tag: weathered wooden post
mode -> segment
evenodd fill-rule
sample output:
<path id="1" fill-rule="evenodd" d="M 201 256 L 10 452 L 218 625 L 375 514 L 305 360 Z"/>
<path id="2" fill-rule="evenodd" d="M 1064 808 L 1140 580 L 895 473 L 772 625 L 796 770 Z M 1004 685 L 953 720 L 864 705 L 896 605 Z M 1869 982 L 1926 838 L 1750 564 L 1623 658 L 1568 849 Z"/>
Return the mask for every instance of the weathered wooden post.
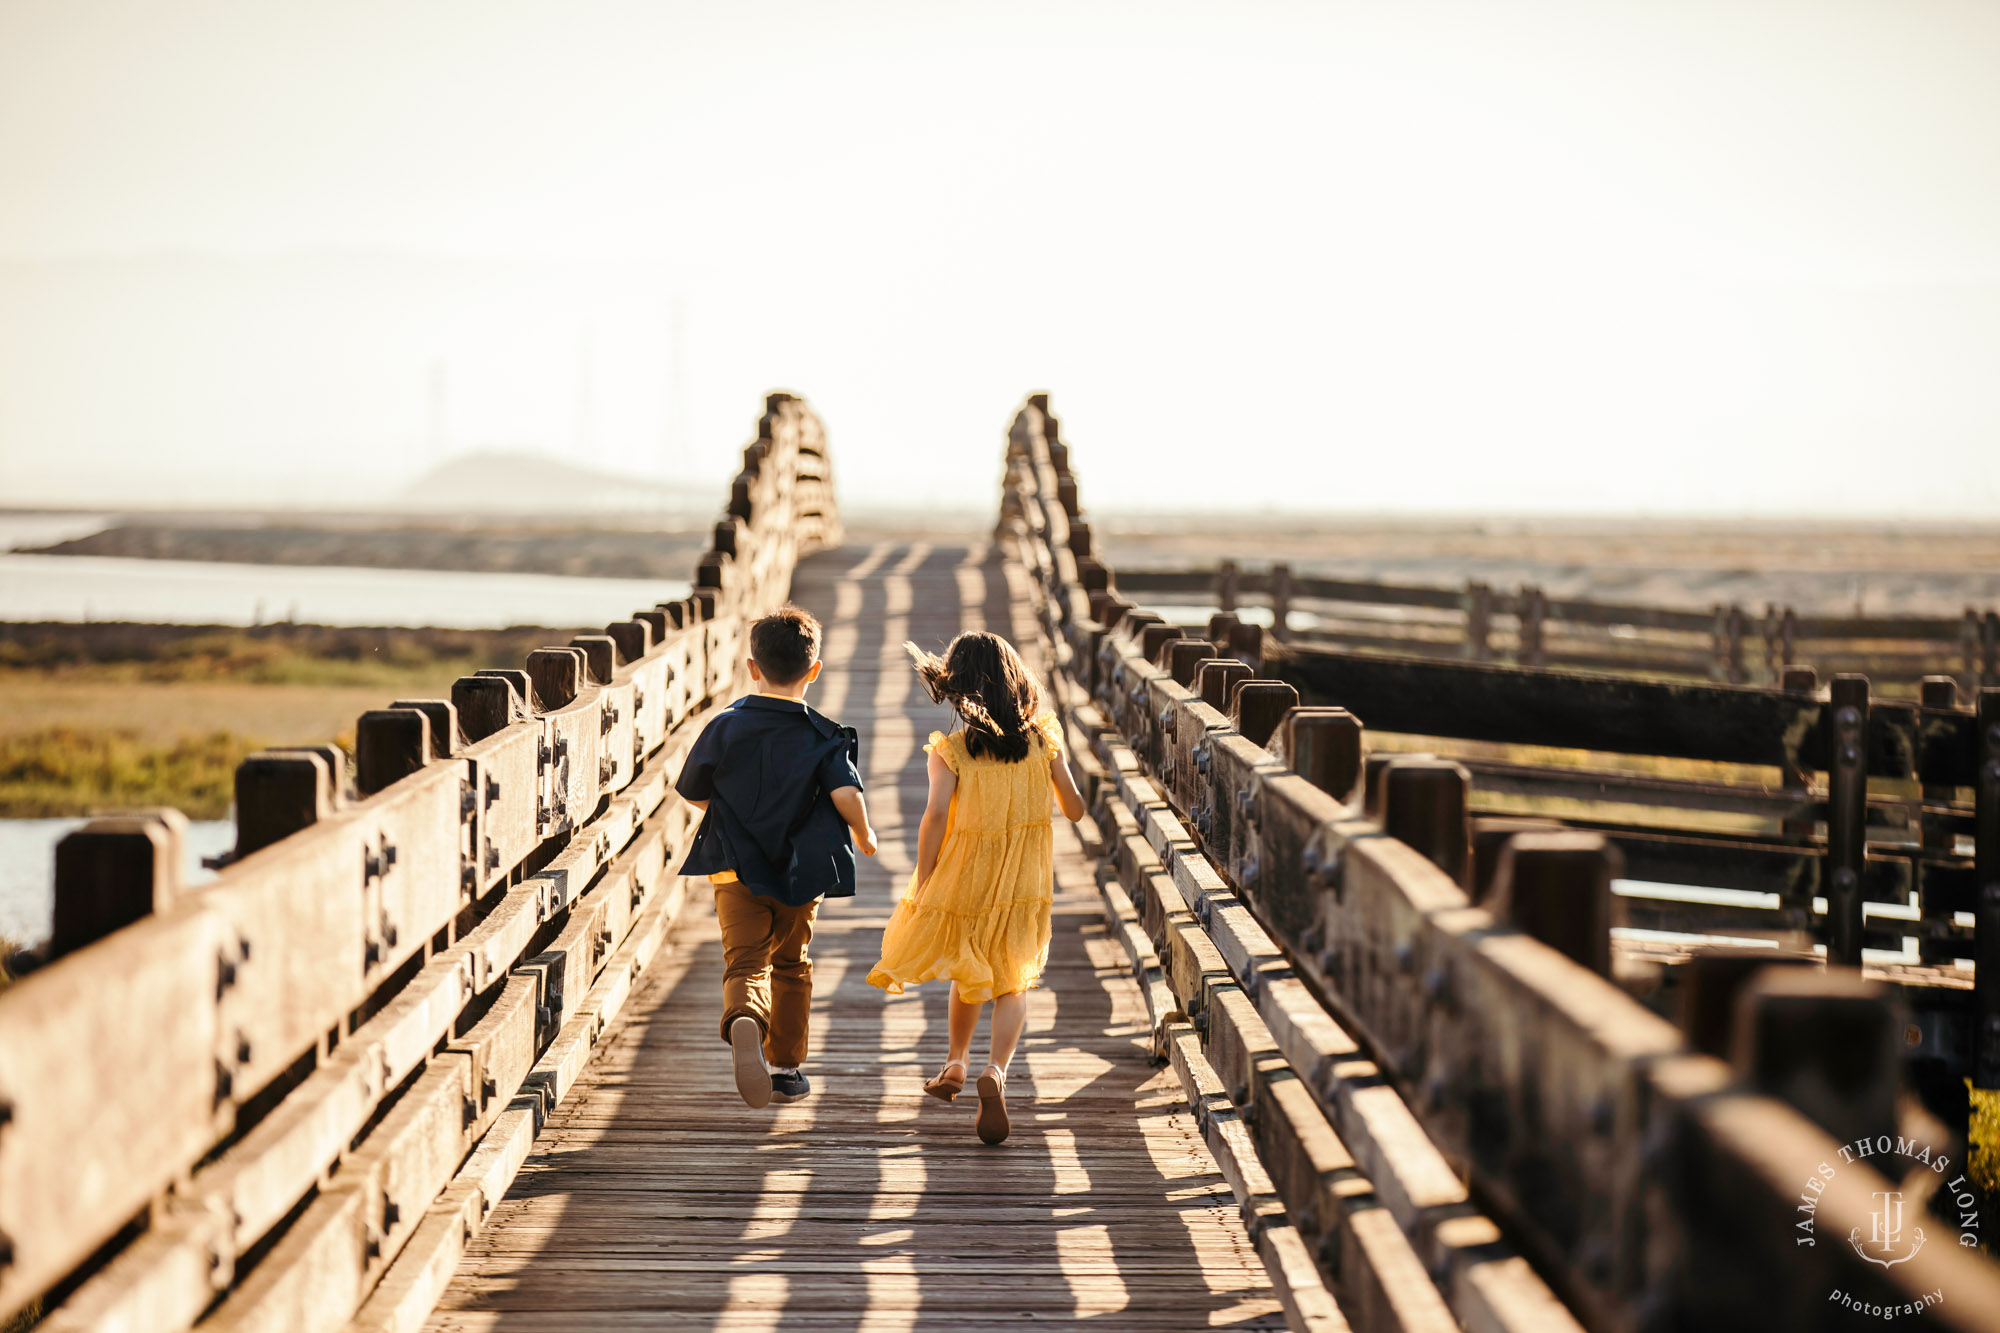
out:
<path id="1" fill-rule="evenodd" d="M 1433 759 L 1437 756 L 1429 752 L 1372 751 L 1364 754 L 1361 785 L 1362 791 L 1362 815 L 1379 823 L 1382 804 L 1382 779 L 1391 763 L 1407 759 Z"/>
<path id="2" fill-rule="evenodd" d="M 652 626 L 646 621 L 636 617 L 632 620 L 607 624 L 604 631 L 605 636 L 611 639 L 615 647 L 615 665 L 624 665 L 640 660 L 650 651 L 655 641 Z"/>
<path id="3" fill-rule="evenodd" d="M 1959 642 L 1961 661 L 1961 682 L 1967 693 L 1975 693 L 1981 686 L 1981 617 L 1974 608 L 1966 607 L 1959 623 Z"/>
<path id="4" fill-rule="evenodd" d="M 475 675 L 460 678 L 452 684 L 451 700 L 462 730 L 469 743 L 475 743 L 497 733 L 518 720 L 525 720 L 525 703 L 511 682 L 503 678 Z"/>
<path id="5" fill-rule="evenodd" d="M 1285 713 L 1299 703 L 1298 692 L 1291 684 L 1276 681 L 1244 680 L 1234 688 L 1232 718 L 1240 734 L 1258 746 L 1266 745 Z"/>
<path id="6" fill-rule="evenodd" d="M 430 722 L 429 734 L 432 756 L 436 758 L 450 758 L 458 748 L 459 726 L 456 710 L 453 704 L 446 700 L 427 699 L 423 700 L 395 700 L 389 707 L 394 710 L 411 709 L 424 713 Z"/>
<path id="7" fill-rule="evenodd" d="M 1080 511 L 1080 505 L 1077 481 L 1064 470 L 1058 476 L 1056 482 L 1056 498 L 1068 518 L 1075 519 Z M 1057 442 L 1051 442 L 1050 450 L 1053 463 L 1058 449 L 1061 449 L 1066 463 L 1067 450 Z"/>
<path id="8" fill-rule="evenodd" d="M 1519 592 L 1517 610 L 1518 634 L 1517 663 L 1522 666 L 1539 668 L 1545 664 L 1544 629 L 1546 614 L 1546 596 L 1537 585 L 1524 585 Z"/>
<path id="9" fill-rule="evenodd" d="M 1492 657 L 1490 639 L 1493 610 L 1493 595 L 1491 587 L 1484 582 L 1471 581 L 1461 598 L 1466 617 L 1465 639 L 1463 656 L 1468 660 L 1489 661 Z"/>
<path id="10" fill-rule="evenodd" d="M 1610 976 L 1611 883 L 1623 873 L 1622 854 L 1600 834 L 1578 831 L 1517 833 L 1503 846 L 1489 899 L 1493 911 L 1511 924 L 1602 976 Z"/>
<path id="11" fill-rule="evenodd" d="M 1184 686 L 1192 686 L 1199 664 L 1215 659 L 1217 655 L 1214 645 L 1206 640 L 1184 639 L 1170 641 L 1163 646 L 1158 664 L 1168 671 L 1173 681 Z"/>
<path id="12" fill-rule="evenodd" d="M 1983 620 L 1981 636 L 1981 686 L 2000 685 L 2000 611 L 1988 610 Z"/>
<path id="13" fill-rule="evenodd" d="M 1385 832 L 1421 853 L 1461 887 L 1467 886 L 1470 861 L 1468 796 L 1471 780 L 1468 770 L 1452 760 L 1429 758 L 1402 758 L 1391 762 L 1383 773 L 1380 821 Z"/>
<path id="14" fill-rule="evenodd" d="M 1815 820 L 1810 807 L 1811 793 L 1810 774 L 1797 751 L 1796 742 L 1788 742 L 1789 748 L 1781 763 L 1781 787 L 1784 794 L 1799 803 L 1803 813 L 1781 820 L 1781 833 L 1785 839 L 1803 843 L 1810 840 L 1815 830 Z M 1788 694 L 1810 697 L 1818 691 L 1817 673 L 1812 666 L 1787 665 L 1782 668 L 1781 689 Z"/>
<path id="15" fill-rule="evenodd" d="M 1479 816 L 1469 820 L 1471 849 L 1468 891 L 1476 905 L 1489 899 L 1493 887 L 1501 854 L 1509 839 L 1521 832 L 1563 831 L 1566 826 L 1554 819 L 1524 816 Z"/>
<path id="16" fill-rule="evenodd" d="M 1221 649 L 1226 650 L 1231 646 L 1233 633 L 1242 623 L 1235 613 L 1228 611 L 1222 611 L 1211 615 L 1208 622 L 1206 637 Z"/>
<path id="17" fill-rule="evenodd" d="M 1255 674 L 1248 664 L 1234 659 L 1211 659 L 1198 664 L 1195 680 L 1195 689 L 1205 703 L 1219 711 L 1228 712 L 1230 697 L 1236 682 L 1250 680 Z"/>
<path id="18" fill-rule="evenodd" d="M 1361 721 L 1343 707 L 1295 707 L 1285 715 L 1271 744 L 1271 752 L 1314 786 L 1344 803 L 1352 801 L 1362 770 L 1364 731 Z"/>
<path id="19" fill-rule="evenodd" d="M 1975 883 L 1979 886 L 1975 922 L 1975 1084 L 1982 1089 L 2000 1089 L 2000 688 L 1985 687 L 1977 699 L 1978 765 L 1975 792 Z"/>
<path id="20" fill-rule="evenodd" d="M 1922 807 L 1919 819 L 1922 845 L 1929 850 L 1954 851 L 1956 839 L 1947 808 L 1953 799 L 1954 787 L 1950 784 L 1924 783 L 1921 792 Z M 1927 675 L 1920 681 L 1920 705 L 1927 709 L 1956 710 L 1958 705 L 1958 684 L 1954 677 L 1947 675 Z"/>
<path id="21" fill-rule="evenodd" d="M 584 663 L 582 651 L 574 647 L 534 649 L 528 654 L 526 665 L 531 688 L 530 704 L 535 713 L 555 712 L 573 702 L 581 691 L 584 677 Z"/>
<path id="22" fill-rule="evenodd" d="M 356 787 L 362 797 L 371 796 L 424 767 L 431 760 L 430 718 L 416 709 L 394 708 L 368 711 L 360 715 L 356 728 Z"/>
<path id="23" fill-rule="evenodd" d="M 613 679 L 616 667 L 616 645 L 614 640 L 606 635 L 580 635 L 572 638 L 569 646 L 582 652 L 586 676 L 589 683 L 597 685 L 609 684 Z"/>
<path id="24" fill-rule="evenodd" d="M 1224 646 L 1238 659 L 1248 662 L 1254 667 L 1260 667 L 1264 659 L 1264 629 L 1256 624 L 1239 624 L 1230 630 L 1229 642 Z"/>
<path id="25" fill-rule="evenodd" d="M 334 808 L 338 790 L 336 777 L 321 754 L 303 751 L 263 751 L 247 757 L 237 768 L 234 781 L 237 838 L 233 856 L 239 860 L 327 817 Z"/>
<path id="26" fill-rule="evenodd" d="M 1744 987 L 1737 1006 L 1732 1055 L 1736 1075 L 1752 1090 L 1788 1103 L 1845 1146 L 1895 1131 L 1903 1020 L 1900 1007 L 1886 983 L 1864 979 L 1856 970 L 1830 966 L 1826 968 L 1764 968 Z M 1900 1173 L 1885 1161 L 1883 1170 Z"/>
<path id="27" fill-rule="evenodd" d="M 1289 641 L 1292 636 L 1289 623 L 1292 595 L 1292 572 L 1289 564 L 1279 563 L 1272 566 L 1269 577 L 1272 621 L 1271 632 L 1280 643 Z"/>
<path id="28" fill-rule="evenodd" d="M 1108 590 L 1110 586 L 1110 571 L 1101 561 L 1093 557 L 1080 556 L 1076 558 L 1076 562 L 1079 586 L 1088 593 Z"/>
<path id="29" fill-rule="evenodd" d="M 1728 675 L 1728 620 L 1727 609 L 1723 603 L 1713 603 L 1711 609 L 1711 646 L 1709 676 L 1714 681 L 1725 681 Z"/>
<path id="30" fill-rule="evenodd" d="M 1765 968 L 1774 966 L 1817 967 L 1817 957 L 1809 954 L 1754 947 L 1707 946 L 1698 950 L 1672 972 L 1678 989 L 1676 1020 L 1692 1049 L 1726 1060 L 1731 1058 L 1738 1002 L 1749 982 Z"/>
<path id="31" fill-rule="evenodd" d="M 1783 609 L 1780 626 L 1781 656 L 1781 666 L 1791 666 L 1796 660 L 1797 651 L 1798 625 L 1796 611 L 1788 606 Z"/>
<path id="32" fill-rule="evenodd" d="M 1859 967 L 1861 960 L 1865 855 L 1866 781 L 1866 737 L 1869 702 L 1869 682 L 1865 675 L 1840 673 L 1831 681 L 1826 730 L 1829 750 L 1826 760 L 1829 782 L 1825 887 L 1828 901 L 1828 964 Z"/>
<path id="33" fill-rule="evenodd" d="M 1744 658 L 1744 644 L 1746 617 L 1742 607 L 1732 603 L 1728 609 L 1725 636 L 1725 664 L 1728 682 L 1737 685 L 1745 684 L 1748 678 Z"/>
<path id="34" fill-rule="evenodd" d="M 1090 556 L 1094 553 L 1094 539 L 1090 523 L 1076 516 L 1072 510 L 1068 536 L 1068 548 L 1073 556 L 1080 558 Z M 1073 492 L 1074 486 L 1073 480 L 1070 486 Z"/>
<path id="35" fill-rule="evenodd" d="M 49 962 L 82 948 L 127 925 L 169 908 L 180 893 L 187 820 L 177 810 L 161 809 L 134 816 L 97 819 L 64 837 L 56 846 L 52 932 L 45 956 Z"/>
<path id="36" fill-rule="evenodd" d="M 1176 626 L 1160 623 L 1146 625 L 1139 631 L 1139 643 L 1142 655 L 1146 660 L 1157 664 L 1162 646 L 1168 642 L 1187 637 L 1188 631 Z"/>
<path id="37" fill-rule="evenodd" d="M 1235 560 L 1224 560 L 1219 565 L 1216 582 L 1217 606 L 1222 613 L 1232 613 L 1237 609 L 1239 592 L 1239 568 Z"/>
<path id="38" fill-rule="evenodd" d="M 1782 666 L 1780 640 L 1780 621 L 1778 609 L 1775 603 L 1767 602 L 1761 624 L 1761 635 L 1764 648 L 1764 679 L 1769 682 L 1779 681 Z"/>

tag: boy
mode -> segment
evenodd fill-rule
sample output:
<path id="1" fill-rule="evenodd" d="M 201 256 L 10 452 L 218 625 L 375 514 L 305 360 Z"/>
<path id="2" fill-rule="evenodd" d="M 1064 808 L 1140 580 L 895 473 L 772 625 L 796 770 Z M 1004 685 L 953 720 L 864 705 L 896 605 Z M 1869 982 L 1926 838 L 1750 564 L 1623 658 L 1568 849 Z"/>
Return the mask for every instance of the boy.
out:
<path id="1" fill-rule="evenodd" d="M 750 631 L 750 671 L 759 691 L 736 700 L 704 728 L 676 782 L 676 790 L 705 815 L 680 874 L 706 874 L 712 883 L 725 957 L 723 1038 L 732 1048 L 736 1086 L 752 1108 L 801 1100 L 811 1085 L 799 1068 L 808 1053 L 812 966 L 806 954 L 820 897 L 854 895 L 856 846 L 871 857 L 876 849 L 856 767 L 857 735 L 804 704 L 804 691 L 821 674 L 819 623 L 809 614 L 789 605 L 755 622 Z"/>

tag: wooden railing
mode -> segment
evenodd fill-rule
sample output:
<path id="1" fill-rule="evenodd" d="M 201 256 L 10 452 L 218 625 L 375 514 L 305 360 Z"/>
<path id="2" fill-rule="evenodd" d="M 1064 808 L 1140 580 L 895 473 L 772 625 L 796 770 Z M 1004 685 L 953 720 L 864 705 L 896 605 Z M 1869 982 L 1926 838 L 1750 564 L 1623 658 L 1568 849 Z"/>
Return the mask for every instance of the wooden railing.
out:
<path id="1" fill-rule="evenodd" d="M 1697 609 L 1552 598 L 1534 584 L 1509 593 L 1477 581 L 1455 588 L 1299 575 L 1286 564 L 1251 570 L 1228 560 L 1211 569 L 1143 568 L 1120 573 L 1123 591 L 1169 605 L 1198 605 L 1229 613 L 1265 607 L 1279 641 L 1317 642 L 1353 650 L 1482 662 L 1506 659 L 1517 664 L 1777 684 L 1787 667 L 1810 664 L 1823 674 L 1860 673 L 1911 691 L 1926 676 L 1951 677 L 1965 691 L 2000 683 L 2000 611 L 1967 608 L 1960 617 L 1799 615 L 1792 607 L 1769 604 L 1759 613 L 1732 603 Z"/>
<path id="2" fill-rule="evenodd" d="M 46 1329 L 410 1329 L 421 1325 L 463 1247 L 520 1168 L 543 1117 L 565 1095 L 661 941 L 684 896 L 672 871 L 693 821 L 669 783 L 706 710 L 738 689 L 747 621 L 785 599 L 799 553 L 839 539 L 823 428 L 801 399 L 773 394 L 688 597 L 529 656 L 524 669 L 462 677 L 447 700 L 406 700 L 359 718 L 351 793 L 341 750 L 269 750 L 237 772 L 237 851 L 214 882 L 190 892 L 178 887 L 180 817 L 172 812 L 94 822 L 59 845 L 51 961 L 0 995 L 0 1318 L 41 1299 Z"/>
<path id="3" fill-rule="evenodd" d="M 1899 1097 L 1908 1035 L 1893 992 L 1851 968 L 1768 969 L 1736 952 L 1695 951 L 1672 1023 L 1617 984 L 1609 929 L 1617 847 L 1596 829 L 1498 829 L 1479 846 L 1468 823 L 1468 770 L 1445 759 L 1363 756 L 1361 707 L 1301 706 L 1286 653 L 1231 615 L 1185 630 L 1137 608 L 1095 550 L 1058 425 L 1038 395 L 1012 425 L 1001 529 L 1037 579 L 1060 707 L 1094 813 L 1085 838 L 1100 857 L 1107 914 L 1147 995 L 1160 1054 L 1174 1065 L 1235 1188 L 1295 1327 L 1542 1329 L 1753 1329 L 1829 1327 L 1848 1307 L 1909 1307 L 1897 1326 L 2000 1328 L 2000 1272 L 1966 1245 L 1982 1240 L 1962 1137 Z M 1976 717 L 1871 710 L 1863 700 L 1784 697 L 1792 746 L 1814 731 L 1840 759 L 1829 800 L 1844 811 L 1821 854 L 1847 870 L 1865 861 L 1866 749 L 1918 735 L 1955 752 L 1951 780 L 1977 780 L 1978 879 L 2000 903 L 1995 829 L 2000 717 L 1988 692 Z M 1916 1168 L 1899 1185 L 1937 1238 L 1890 1268 L 1863 1259 L 1848 1237 L 1869 1235 L 1880 1192 L 1896 1187 L 1842 1146 L 1883 1134 L 1953 1161 L 1946 1174 Z M 1409 685 L 1399 727 L 1452 735 L 1431 718 L 1476 712 L 1443 680 Z M 1579 706 L 1563 744 L 1612 749 L 1604 719 Z M 1690 712 L 1655 724 L 1672 735 L 1699 726 Z M 1982 914 L 1976 949 L 1997 938 Z"/>

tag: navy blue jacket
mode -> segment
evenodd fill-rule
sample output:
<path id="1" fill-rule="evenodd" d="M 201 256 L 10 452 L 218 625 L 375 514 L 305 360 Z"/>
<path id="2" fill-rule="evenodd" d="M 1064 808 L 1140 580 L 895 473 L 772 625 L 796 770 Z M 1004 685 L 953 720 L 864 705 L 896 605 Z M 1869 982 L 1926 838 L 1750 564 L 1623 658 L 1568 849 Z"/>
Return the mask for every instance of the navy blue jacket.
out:
<path id="1" fill-rule="evenodd" d="M 821 896 L 853 896 L 857 858 L 849 829 L 830 799 L 830 792 L 848 786 L 859 788 L 857 734 L 799 701 L 750 694 L 734 702 L 711 721 L 697 739 L 674 786 L 684 798 L 710 802 L 680 875 L 709 875 L 730 869 L 750 891 L 799 907 Z"/>

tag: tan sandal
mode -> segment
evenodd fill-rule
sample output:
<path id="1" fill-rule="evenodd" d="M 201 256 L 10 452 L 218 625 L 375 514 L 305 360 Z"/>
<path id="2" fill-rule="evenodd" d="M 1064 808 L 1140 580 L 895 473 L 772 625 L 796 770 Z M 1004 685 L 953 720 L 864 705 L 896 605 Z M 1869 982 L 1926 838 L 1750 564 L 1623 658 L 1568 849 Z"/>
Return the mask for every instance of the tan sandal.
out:
<path id="1" fill-rule="evenodd" d="M 977 1081 L 977 1089 L 980 1105 L 976 1128 L 979 1139 L 989 1145 L 998 1145 L 1008 1138 L 1011 1128 L 1005 1100 L 1005 1076 L 998 1066 L 989 1064 Z"/>
<path id="2" fill-rule="evenodd" d="M 948 1061 L 942 1066 L 939 1074 L 924 1085 L 924 1093 L 947 1103 L 952 1102 L 963 1090 L 968 1063 L 963 1061 Z M 955 1066 L 962 1072 L 955 1078 L 949 1076 L 949 1072 Z"/>

